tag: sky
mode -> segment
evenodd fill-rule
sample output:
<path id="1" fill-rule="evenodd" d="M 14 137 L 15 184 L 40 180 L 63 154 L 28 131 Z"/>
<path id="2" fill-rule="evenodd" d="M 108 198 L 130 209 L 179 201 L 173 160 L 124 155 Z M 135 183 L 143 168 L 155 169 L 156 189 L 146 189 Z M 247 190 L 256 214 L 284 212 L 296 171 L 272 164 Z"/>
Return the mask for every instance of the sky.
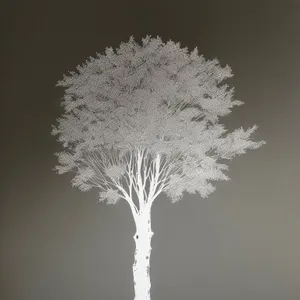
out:
<path id="1" fill-rule="evenodd" d="M 228 83 L 235 88 L 236 99 L 244 101 L 245 105 L 235 108 L 225 121 L 229 128 L 259 126 L 254 139 L 265 140 L 267 144 L 234 159 L 229 165 L 230 182 L 218 182 L 216 191 L 205 200 L 197 195 L 185 194 L 182 200 L 174 204 L 163 195 L 155 200 L 152 212 L 151 294 L 153 299 L 252 300 L 300 300 L 300 199 L 299 194 L 300 140 L 299 101 L 300 1 L 199 1 L 156 1 L 67 1 L 2 1 L 0 9 L 2 34 L 1 58 L 1 148 L 2 166 L 0 192 L 1 210 L 1 274 L 0 298 L 10 300 L 94 300 L 99 299 L 128 300 L 134 297 L 132 274 L 134 246 L 134 225 L 128 205 L 122 201 L 113 207 L 97 201 L 98 190 L 84 193 L 70 186 L 71 174 L 59 176 L 52 170 L 56 163 L 54 153 L 61 150 L 60 146 L 50 134 L 51 127 L 61 115 L 60 101 L 63 91 L 54 85 L 62 76 L 98 52 L 103 53 L 106 47 L 116 47 L 132 35 L 138 40 L 147 35 L 159 36 L 165 41 L 171 39 L 191 49 L 197 46 L 200 54 L 209 59 L 218 58 L 222 66 L 229 65 L 235 75 Z"/>

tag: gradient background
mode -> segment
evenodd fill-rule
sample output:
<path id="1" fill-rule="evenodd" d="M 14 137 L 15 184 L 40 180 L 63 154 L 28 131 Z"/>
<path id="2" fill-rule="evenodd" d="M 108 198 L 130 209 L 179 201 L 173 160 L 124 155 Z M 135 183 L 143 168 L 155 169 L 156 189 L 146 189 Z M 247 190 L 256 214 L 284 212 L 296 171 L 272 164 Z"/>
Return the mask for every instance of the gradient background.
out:
<path id="1" fill-rule="evenodd" d="M 259 125 L 255 140 L 267 140 L 267 145 L 234 159 L 230 164 L 231 182 L 218 182 L 216 191 L 203 201 L 199 196 L 186 194 L 181 202 L 173 204 L 163 195 L 158 198 L 153 207 L 153 232 L 151 266 L 152 300 L 185 299 L 218 300 L 300 300 L 300 256 L 299 137 L 300 1 L 121 1 L 53 1 L 1 1 L 1 18 L 3 33 L 1 41 L 1 138 L 2 142 L 1 201 L 1 300 L 60 300 L 133 299 L 132 269 L 134 245 L 134 226 L 127 203 L 121 202 L 115 207 L 97 203 L 97 189 L 85 194 L 70 186 L 71 175 L 57 176 L 52 170 L 57 160 L 53 153 L 62 149 L 50 135 L 51 127 L 62 112 L 60 101 L 63 90 L 54 86 L 64 73 L 73 70 L 89 56 L 103 51 L 107 45 L 115 47 L 133 35 L 139 40 L 147 34 L 177 41 L 192 49 L 196 46 L 206 58 L 218 58 L 222 65 L 229 64 L 236 76 L 228 82 L 236 88 L 236 98 L 245 102 L 243 106 L 235 108 L 232 114 L 223 120 L 231 128 Z"/>

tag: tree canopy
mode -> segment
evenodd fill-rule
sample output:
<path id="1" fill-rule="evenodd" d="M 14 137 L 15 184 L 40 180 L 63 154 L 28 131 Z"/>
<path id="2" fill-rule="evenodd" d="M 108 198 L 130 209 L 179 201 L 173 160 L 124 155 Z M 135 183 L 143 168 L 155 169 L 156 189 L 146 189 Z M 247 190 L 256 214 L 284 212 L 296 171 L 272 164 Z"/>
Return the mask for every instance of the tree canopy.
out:
<path id="1" fill-rule="evenodd" d="M 191 52 L 171 40 L 165 43 L 158 37 L 146 36 L 139 45 L 132 36 L 128 42 L 122 42 L 118 49 L 106 48 L 104 55 L 98 53 L 96 58 L 90 57 L 84 64 L 77 66 L 77 70 L 66 75 L 56 85 L 65 88 L 63 100 L 64 114 L 58 121 L 58 125 L 53 127 L 52 135 L 57 135 L 65 150 L 57 154 L 59 163 L 56 169 L 60 174 L 74 170 L 76 174 L 71 183 L 85 192 L 94 186 L 101 189 L 100 200 L 107 199 L 108 203 L 115 203 L 121 198 L 130 199 L 132 185 L 140 197 L 153 198 L 163 191 L 174 202 L 182 198 L 183 192 L 194 193 L 198 192 L 202 197 L 206 197 L 215 190 L 211 181 L 230 179 L 224 172 L 228 168 L 224 161 L 244 153 L 249 149 L 255 149 L 266 143 L 251 141 L 250 136 L 257 129 L 256 125 L 247 129 L 239 128 L 230 133 L 218 119 L 229 114 L 232 108 L 244 103 L 233 99 L 235 90 L 223 82 L 234 75 L 229 66 L 221 67 L 218 59 L 208 60 L 198 53 L 197 47 Z M 150 196 L 150 188 L 155 191 Z"/>

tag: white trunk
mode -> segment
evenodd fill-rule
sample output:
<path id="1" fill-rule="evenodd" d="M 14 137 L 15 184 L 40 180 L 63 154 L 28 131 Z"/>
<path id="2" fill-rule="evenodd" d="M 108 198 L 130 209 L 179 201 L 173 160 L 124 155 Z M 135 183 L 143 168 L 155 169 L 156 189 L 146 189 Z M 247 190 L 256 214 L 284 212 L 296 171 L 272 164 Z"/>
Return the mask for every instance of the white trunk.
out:
<path id="1" fill-rule="evenodd" d="M 135 296 L 134 300 L 151 300 L 150 293 L 151 284 L 150 279 L 150 264 L 151 244 L 151 240 L 153 233 L 151 230 L 151 216 L 150 209 L 146 209 L 142 213 L 138 215 L 135 221 L 136 225 L 136 232 L 134 236 L 136 247 L 134 258 L 133 271 L 134 286 Z"/>

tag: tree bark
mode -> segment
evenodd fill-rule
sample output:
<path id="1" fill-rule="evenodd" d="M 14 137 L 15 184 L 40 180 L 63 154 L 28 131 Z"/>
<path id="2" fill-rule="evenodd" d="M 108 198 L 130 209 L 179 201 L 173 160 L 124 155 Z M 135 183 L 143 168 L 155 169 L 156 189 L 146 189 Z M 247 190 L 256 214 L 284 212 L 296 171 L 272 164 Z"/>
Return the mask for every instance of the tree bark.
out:
<path id="1" fill-rule="evenodd" d="M 136 248 L 134 256 L 133 273 L 134 286 L 135 296 L 134 300 L 151 300 L 150 291 L 151 286 L 150 277 L 150 266 L 151 244 L 151 240 L 153 233 L 151 229 L 151 215 L 150 210 L 151 209 L 147 208 L 137 215 L 135 222 L 136 226 L 136 232 L 134 237 Z"/>

